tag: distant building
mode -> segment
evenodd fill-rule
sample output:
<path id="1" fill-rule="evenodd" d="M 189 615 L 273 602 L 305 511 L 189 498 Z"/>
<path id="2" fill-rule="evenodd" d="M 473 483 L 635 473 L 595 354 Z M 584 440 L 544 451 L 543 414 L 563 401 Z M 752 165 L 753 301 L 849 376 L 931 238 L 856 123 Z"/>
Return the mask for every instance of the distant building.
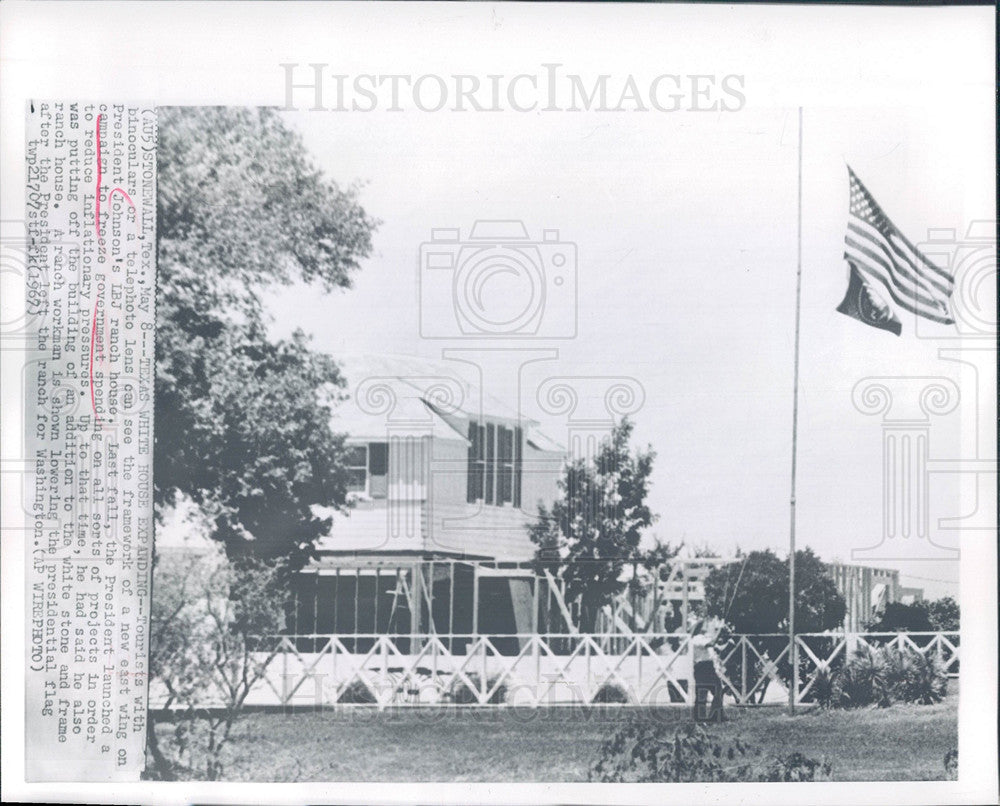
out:
<path id="1" fill-rule="evenodd" d="M 826 563 L 827 570 L 847 604 L 843 628 L 849 632 L 863 632 L 866 624 L 875 619 L 888 603 L 899 602 L 910 604 L 923 599 L 923 589 L 900 585 L 900 572 L 895 569 L 880 568 L 836 562 Z"/>

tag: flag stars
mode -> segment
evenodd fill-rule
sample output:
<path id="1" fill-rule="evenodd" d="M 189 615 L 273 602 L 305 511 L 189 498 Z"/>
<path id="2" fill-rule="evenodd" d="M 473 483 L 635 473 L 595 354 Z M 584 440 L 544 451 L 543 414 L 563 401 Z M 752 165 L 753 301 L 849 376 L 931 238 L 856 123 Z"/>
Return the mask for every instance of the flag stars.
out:
<path id="1" fill-rule="evenodd" d="M 899 321 L 893 311 L 897 308 L 943 324 L 954 324 L 947 302 L 954 280 L 950 275 L 934 266 L 908 242 L 850 168 L 849 214 L 852 220 L 848 225 L 845 256 L 852 269 L 851 285 L 839 311 L 868 324 L 890 330 L 899 336 Z M 885 295 L 880 300 L 871 283 L 876 284 Z"/>

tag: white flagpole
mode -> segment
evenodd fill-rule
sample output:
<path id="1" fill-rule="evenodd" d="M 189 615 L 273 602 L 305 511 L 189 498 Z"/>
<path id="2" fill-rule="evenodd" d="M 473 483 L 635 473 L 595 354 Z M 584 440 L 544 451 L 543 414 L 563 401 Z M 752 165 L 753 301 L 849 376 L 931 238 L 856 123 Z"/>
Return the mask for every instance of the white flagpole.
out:
<path id="1" fill-rule="evenodd" d="M 798 109 L 798 212 L 797 235 L 797 274 L 795 328 L 794 367 L 792 442 L 790 516 L 789 580 L 788 653 L 791 666 L 791 681 L 788 694 L 789 714 L 794 715 L 798 689 L 797 666 L 797 650 L 795 640 L 795 596 L 796 502 L 797 430 L 800 326 L 802 262 L 802 107 Z"/>

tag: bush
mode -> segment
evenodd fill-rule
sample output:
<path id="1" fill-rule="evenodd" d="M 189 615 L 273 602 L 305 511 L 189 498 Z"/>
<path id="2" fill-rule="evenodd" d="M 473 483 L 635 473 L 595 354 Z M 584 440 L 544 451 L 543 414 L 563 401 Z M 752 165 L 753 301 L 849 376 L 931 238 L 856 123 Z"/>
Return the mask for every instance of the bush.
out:
<path id="1" fill-rule="evenodd" d="M 463 704 L 475 704 L 479 702 L 478 690 L 480 689 L 480 678 L 476 673 L 466 675 L 474 688 L 470 688 L 468 684 L 461 678 L 457 676 L 452 681 L 450 694 L 453 702 Z M 487 701 L 492 704 L 498 704 L 506 701 L 507 689 L 506 684 L 501 684 L 490 696 Z M 492 691 L 497 682 L 498 677 L 487 678 L 486 691 Z"/>
<path id="2" fill-rule="evenodd" d="M 944 764 L 947 780 L 957 780 L 958 776 L 958 748 L 953 748 L 947 752 L 944 758 Z"/>
<path id="3" fill-rule="evenodd" d="M 795 753 L 780 758 L 764 756 L 757 749 L 738 738 L 722 738 L 711 733 L 698 723 L 689 723 L 668 736 L 666 726 L 636 717 L 617 729 L 601 746 L 596 762 L 590 768 L 588 778 L 591 782 L 692 782 L 811 781 L 830 780 L 831 768 L 829 764 Z"/>
<path id="4" fill-rule="evenodd" d="M 901 648 L 886 646 L 874 650 L 862 644 L 853 654 L 840 672 L 833 677 L 830 704 L 839 707 L 862 707 L 876 704 L 884 707 L 896 702 L 931 704 L 941 701 L 947 689 L 947 675 L 938 658 L 929 652 L 925 655 L 909 647 Z"/>
<path id="5" fill-rule="evenodd" d="M 832 769 L 829 763 L 810 758 L 798 752 L 794 752 L 784 757 L 770 760 L 754 780 L 768 782 L 795 782 L 830 781 Z"/>
<path id="6" fill-rule="evenodd" d="M 749 779 L 750 764 L 747 758 L 750 748 L 737 738 L 723 742 L 694 722 L 677 730 L 672 737 L 667 736 L 665 726 L 634 718 L 617 730 L 601 746 L 596 763 L 590 769 L 588 779 L 593 782 L 719 782 Z"/>
<path id="7" fill-rule="evenodd" d="M 884 688 L 876 652 L 866 645 L 861 645 L 851 656 L 847 663 L 835 677 L 832 683 L 831 704 L 843 708 L 861 707 L 868 706 L 881 701 Z"/>
<path id="8" fill-rule="evenodd" d="M 353 704 L 375 704 L 377 701 L 371 690 L 361 680 L 353 680 L 343 691 L 338 699 L 338 703 Z"/>
<path id="9" fill-rule="evenodd" d="M 829 707 L 833 704 L 835 684 L 835 674 L 828 668 L 823 667 L 817 670 L 815 675 L 815 679 L 811 688 L 808 693 L 808 700 L 816 703 L 822 707 Z"/>
<path id="10" fill-rule="evenodd" d="M 941 702 L 947 690 L 947 676 L 942 665 L 937 657 L 930 653 L 924 654 L 911 649 L 901 650 L 886 648 L 881 651 L 881 660 L 885 667 L 884 676 L 891 700 L 927 705 Z"/>
<path id="11" fill-rule="evenodd" d="M 618 684 L 609 681 L 604 683 L 597 692 L 592 700 L 593 703 L 609 703 L 627 704 L 631 701 L 625 689 Z"/>

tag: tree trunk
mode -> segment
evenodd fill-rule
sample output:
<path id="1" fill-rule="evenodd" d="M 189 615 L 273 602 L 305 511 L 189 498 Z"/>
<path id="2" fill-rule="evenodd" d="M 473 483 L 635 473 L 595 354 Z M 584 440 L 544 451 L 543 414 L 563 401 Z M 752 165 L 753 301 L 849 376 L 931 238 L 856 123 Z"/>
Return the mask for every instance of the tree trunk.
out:
<path id="1" fill-rule="evenodd" d="M 147 712 L 147 748 L 153 760 L 158 780 L 166 780 L 171 781 L 176 779 L 172 764 L 163 754 L 159 746 L 155 728 L 156 722 L 153 711 Z"/>

